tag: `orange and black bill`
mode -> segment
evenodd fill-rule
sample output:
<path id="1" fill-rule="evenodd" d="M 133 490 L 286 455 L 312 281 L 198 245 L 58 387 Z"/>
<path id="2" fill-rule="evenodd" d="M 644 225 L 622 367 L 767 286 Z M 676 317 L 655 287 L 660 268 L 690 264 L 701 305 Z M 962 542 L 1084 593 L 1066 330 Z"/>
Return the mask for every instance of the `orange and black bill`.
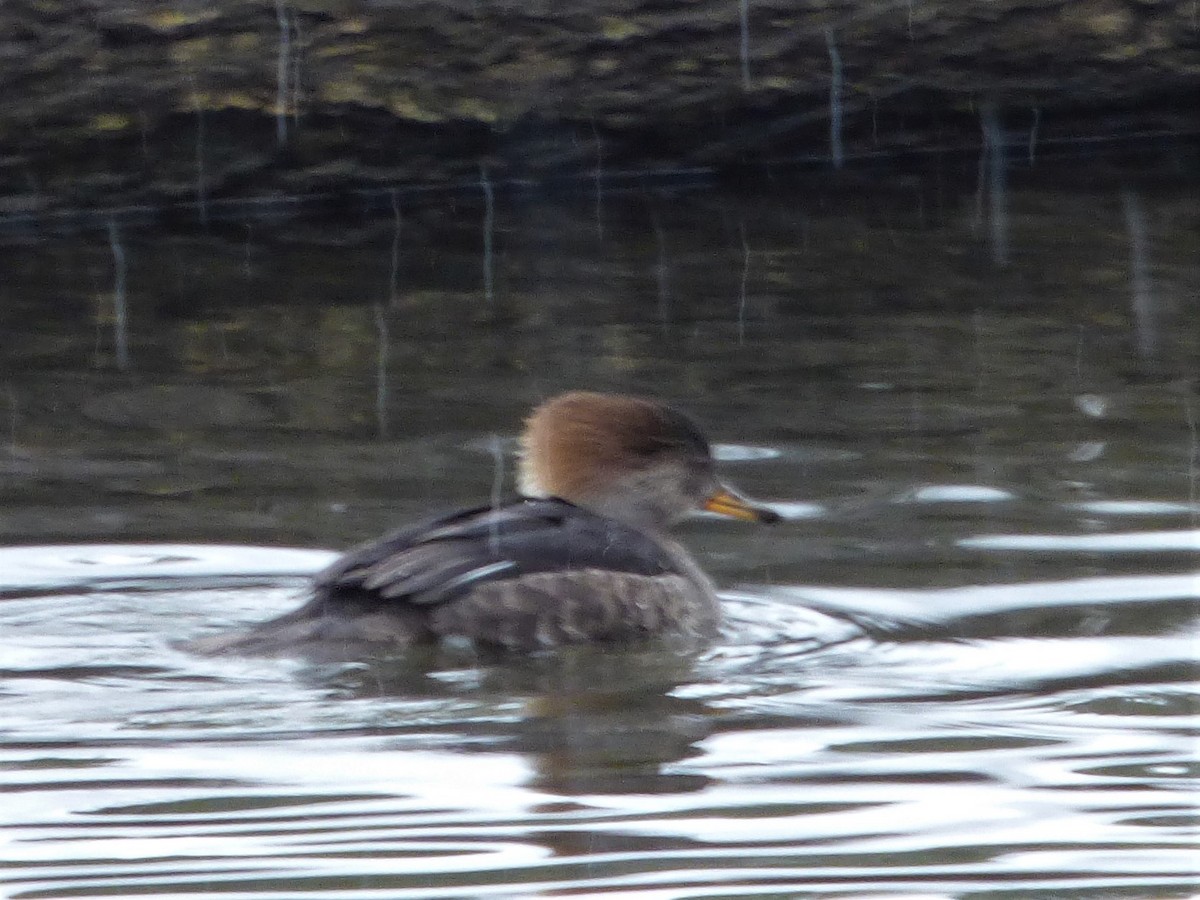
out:
<path id="1" fill-rule="evenodd" d="M 742 520 L 769 524 L 781 521 L 781 516 L 773 510 L 763 505 L 755 503 L 724 486 L 707 499 L 703 505 L 703 510 Z"/>

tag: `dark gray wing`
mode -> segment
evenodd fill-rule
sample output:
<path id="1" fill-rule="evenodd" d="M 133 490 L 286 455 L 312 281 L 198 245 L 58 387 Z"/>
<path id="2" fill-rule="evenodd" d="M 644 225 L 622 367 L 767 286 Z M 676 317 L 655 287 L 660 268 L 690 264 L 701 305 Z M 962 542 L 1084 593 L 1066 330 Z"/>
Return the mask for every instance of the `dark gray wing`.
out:
<path id="1" fill-rule="evenodd" d="M 433 604 L 450 600 L 483 583 L 511 579 L 530 573 L 578 569 L 593 569 L 653 576 L 673 572 L 675 564 L 659 544 L 635 529 L 559 500 L 522 498 L 501 505 L 473 508 L 403 528 L 345 554 L 315 578 L 319 597 L 330 603 L 343 599 L 355 602 Z"/>

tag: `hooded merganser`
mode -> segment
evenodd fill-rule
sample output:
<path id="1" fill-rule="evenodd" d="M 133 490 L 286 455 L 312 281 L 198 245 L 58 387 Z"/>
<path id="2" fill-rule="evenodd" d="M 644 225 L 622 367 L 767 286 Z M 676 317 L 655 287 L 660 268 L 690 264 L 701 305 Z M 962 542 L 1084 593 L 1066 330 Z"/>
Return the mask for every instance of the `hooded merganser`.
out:
<path id="1" fill-rule="evenodd" d="M 190 646 L 204 652 L 284 653 L 346 644 L 400 647 L 446 639 L 524 651 L 576 643 L 622 641 L 656 636 L 701 639 L 713 635 L 722 615 L 712 583 L 682 546 L 665 534 L 670 525 L 697 508 L 748 521 L 775 522 L 779 515 L 736 494 L 717 479 L 709 444 L 690 419 L 660 402 L 628 396 L 574 391 L 545 401 L 530 415 L 520 442 L 519 496 L 507 502 L 463 510 L 405 527 L 350 551 L 315 576 L 312 599 L 297 610 L 242 632 L 202 639 Z"/>

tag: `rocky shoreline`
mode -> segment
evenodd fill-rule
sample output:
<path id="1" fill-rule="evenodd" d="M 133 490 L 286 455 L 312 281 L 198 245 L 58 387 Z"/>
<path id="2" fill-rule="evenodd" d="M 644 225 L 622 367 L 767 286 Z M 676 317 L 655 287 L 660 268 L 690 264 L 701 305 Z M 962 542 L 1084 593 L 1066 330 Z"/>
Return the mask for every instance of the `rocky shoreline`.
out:
<path id="1" fill-rule="evenodd" d="M 773 164 L 837 168 L 900 155 L 975 149 L 988 140 L 1026 151 L 1072 143 L 1200 133 L 1200 13 L 1194 0 L 1003 0 L 996 2 L 804 0 L 800 2 L 603 0 L 566 6 L 496 2 L 176 2 L 131 2 L 21 3 L 0 5 L 3 101 L 0 113 L 0 218 L 45 217 L 67 210 L 210 203 L 309 197 L 322 192 L 528 179 L 621 179 L 631 173 L 722 173 Z"/>

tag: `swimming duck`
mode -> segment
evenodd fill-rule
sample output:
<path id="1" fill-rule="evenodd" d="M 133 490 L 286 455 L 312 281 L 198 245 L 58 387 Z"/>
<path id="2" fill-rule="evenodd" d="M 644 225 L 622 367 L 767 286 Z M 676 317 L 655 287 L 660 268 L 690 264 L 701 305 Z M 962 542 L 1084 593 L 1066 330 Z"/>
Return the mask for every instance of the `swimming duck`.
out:
<path id="1" fill-rule="evenodd" d="M 697 508 L 747 521 L 775 522 L 778 514 L 741 496 L 718 481 L 709 444 L 690 418 L 657 401 L 622 395 L 572 391 L 541 403 L 528 418 L 520 443 L 518 496 L 507 502 L 466 509 L 407 526 L 347 552 L 314 578 L 312 598 L 297 610 L 242 632 L 195 641 L 192 648 L 206 652 L 288 652 L 333 642 L 403 647 L 423 642 L 456 640 L 520 651 L 589 642 L 629 641 L 649 637 L 704 638 L 713 634 L 722 617 L 713 584 L 683 547 L 666 534 L 670 526 Z"/>

